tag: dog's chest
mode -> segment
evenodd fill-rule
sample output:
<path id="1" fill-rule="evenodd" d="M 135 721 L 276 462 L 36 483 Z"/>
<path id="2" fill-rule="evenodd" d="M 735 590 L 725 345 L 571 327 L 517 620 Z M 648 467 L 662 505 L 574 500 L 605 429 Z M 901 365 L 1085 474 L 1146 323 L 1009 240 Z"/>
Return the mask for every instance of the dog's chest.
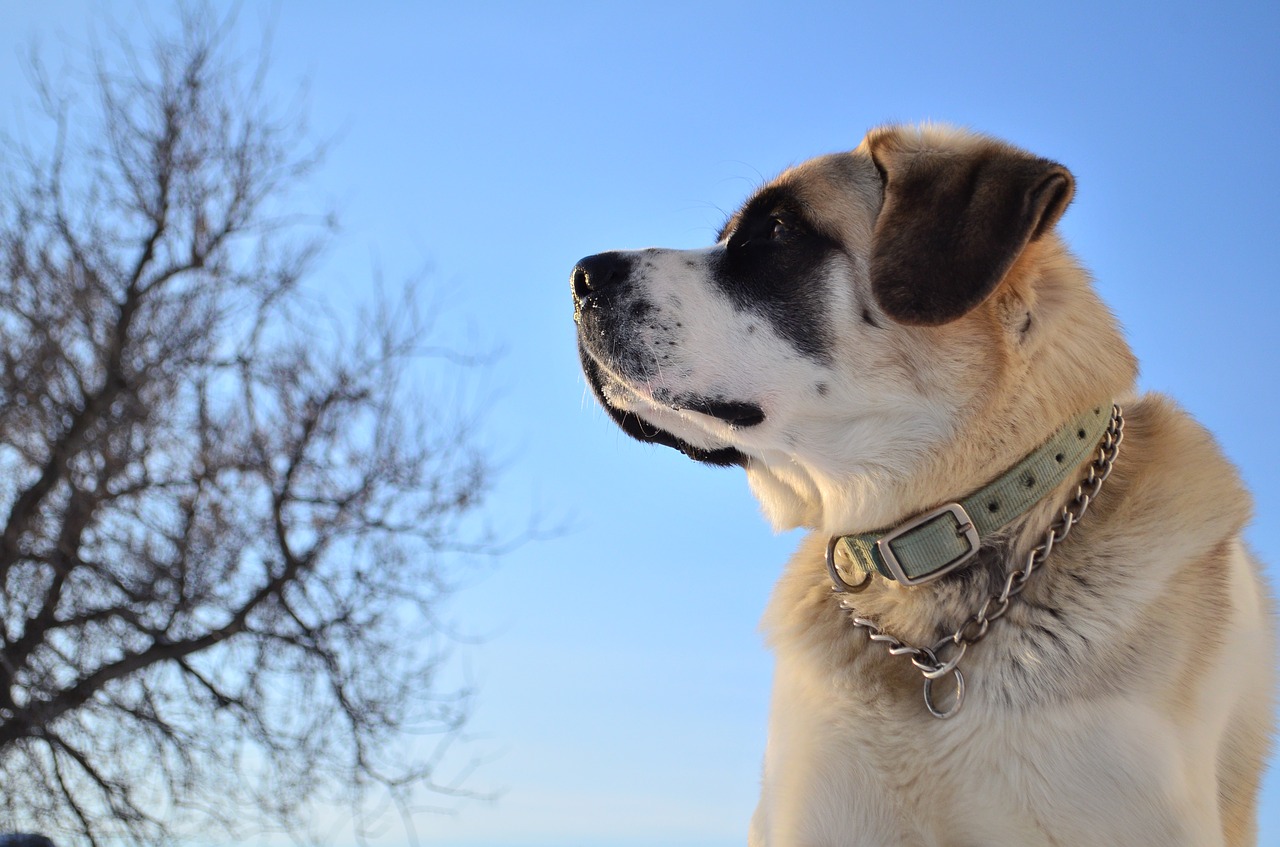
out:
<path id="1" fill-rule="evenodd" d="M 766 844 L 964 847 L 982 844 L 1050 845 L 1061 834 L 1086 822 L 1062 819 L 1062 809 L 1090 808 L 1122 820 L 1135 795 L 1165 790 L 1157 785 L 1173 767 L 1171 748 L 1159 739 L 1169 729 L 1152 723 L 1151 715 L 1119 700 L 1082 705 L 1049 705 L 1031 712 L 1006 707 L 992 686 L 976 690 L 962 712 L 948 721 L 935 720 L 910 696 L 888 696 L 884 684 L 830 686 L 829 671 L 791 661 L 779 667 L 759 827 L 788 837 L 761 841 Z"/>

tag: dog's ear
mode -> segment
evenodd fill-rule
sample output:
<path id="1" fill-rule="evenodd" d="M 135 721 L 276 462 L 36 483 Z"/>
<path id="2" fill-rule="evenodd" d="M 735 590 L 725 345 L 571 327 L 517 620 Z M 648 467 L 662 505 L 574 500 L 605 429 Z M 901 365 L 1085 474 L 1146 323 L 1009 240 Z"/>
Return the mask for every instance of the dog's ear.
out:
<path id="1" fill-rule="evenodd" d="M 926 145 L 918 134 L 909 138 L 892 129 L 870 133 L 864 143 L 884 181 L 884 200 L 874 228 L 870 267 L 872 294 L 887 316 L 903 324 L 934 326 L 953 321 L 980 305 L 998 286 L 1027 244 L 1046 234 L 1070 203 L 1075 182 L 1066 168 L 992 140 L 968 138 L 958 147 Z"/>

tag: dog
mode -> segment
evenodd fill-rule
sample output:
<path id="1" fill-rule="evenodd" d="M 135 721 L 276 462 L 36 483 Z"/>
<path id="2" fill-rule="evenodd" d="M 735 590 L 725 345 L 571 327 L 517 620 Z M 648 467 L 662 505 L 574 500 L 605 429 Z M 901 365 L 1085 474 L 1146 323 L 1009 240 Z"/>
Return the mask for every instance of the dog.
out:
<path id="1" fill-rule="evenodd" d="M 1065 167 L 992 138 L 945 125 L 877 127 L 854 150 L 807 160 L 755 191 L 707 249 L 612 251 L 580 260 L 571 276 L 580 361 L 592 391 L 617 425 L 640 441 L 665 445 L 710 465 L 740 466 L 774 527 L 812 529 L 777 584 L 763 624 L 777 661 L 761 796 L 748 836 L 751 847 L 978 847 L 982 845 L 1246 845 L 1256 843 L 1256 797 L 1272 731 L 1273 643 L 1270 602 L 1259 564 L 1240 539 L 1252 506 L 1236 472 L 1209 434 L 1164 395 L 1136 393 L 1136 362 L 1113 317 L 1054 227 L 1074 196 L 1074 178 Z"/>

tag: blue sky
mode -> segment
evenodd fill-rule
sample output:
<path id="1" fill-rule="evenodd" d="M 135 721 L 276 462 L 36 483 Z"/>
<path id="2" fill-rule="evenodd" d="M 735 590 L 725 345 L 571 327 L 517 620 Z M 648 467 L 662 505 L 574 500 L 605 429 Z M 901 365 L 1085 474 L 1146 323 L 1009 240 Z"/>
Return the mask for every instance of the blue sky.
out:
<path id="1" fill-rule="evenodd" d="M 1216 433 L 1256 494 L 1258 516 L 1248 538 L 1280 577 L 1280 341 L 1280 245 L 1275 208 L 1280 189 L 1280 4 L 777 3 L 347 3 L 289 0 L 270 6 L 245 1 L 239 17 L 249 45 L 262 21 L 275 25 L 272 83 L 284 96 L 306 80 L 315 131 L 340 139 L 312 186 L 315 201 L 339 207 L 344 228 L 316 283 L 340 302 L 360 295 L 375 263 L 391 278 L 426 266 L 447 310 L 438 318 L 442 336 L 506 351 L 476 389 L 493 404 L 482 438 L 506 466 L 488 516 L 495 524 L 519 527 L 535 512 L 572 529 L 512 553 L 457 598 L 453 617 L 482 640 L 458 654 L 480 691 L 473 727 L 488 761 L 475 777 L 478 788 L 504 788 L 501 800 L 418 821 L 430 844 L 589 847 L 653 844 L 717 847 L 744 843 L 764 741 L 771 662 L 755 626 L 774 580 L 799 536 L 771 534 L 738 471 L 699 467 L 671 451 L 637 445 L 615 429 L 591 399 L 577 368 L 567 282 L 576 259 L 608 248 L 708 245 L 727 213 L 764 179 L 814 154 L 853 148 L 867 129 L 885 121 L 945 120 L 993 133 L 1070 167 L 1078 193 L 1061 226 L 1118 314 L 1142 363 L 1144 387 L 1170 393 Z M 4 0 L 0 7 L 0 125 L 22 132 L 27 94 L 18 57 L 33 37 L 56 56 L 106 7 L 128 28 L 166 3 Z M 1271 775 L 1264 790 L 1262 843 L 1280 843 L 1280 776 Z"/>

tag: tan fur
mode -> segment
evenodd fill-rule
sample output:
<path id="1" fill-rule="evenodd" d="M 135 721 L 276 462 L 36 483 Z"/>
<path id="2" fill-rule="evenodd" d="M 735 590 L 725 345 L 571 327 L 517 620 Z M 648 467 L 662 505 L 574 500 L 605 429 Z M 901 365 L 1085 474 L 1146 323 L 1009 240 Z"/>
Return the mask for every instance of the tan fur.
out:
<path id="1" fill-rule="evenodd" d="M 776 526 L 814 529 L 783 573 L 763 622 L 778 662 L 761 800 L 751 826 L 752 847 L 977 847 L 981 845 L 1239 847 L 1256 843 L 1256 795 L 1271 735 L 1274 630 L 1261 570 L 1240 539 L 1252 506 L 1237 474 L 1210 436 L 1167 397 L 1135 394 L 1136 361 L 1086 273 L 1053 228 L 1074 191 L 1067 169 L 981 135 L 929 125 L 877 129 L 854 151 L 801 163 L 761 190 L 796 198 L 808 227 L 839 248 L 795 288 L 821 298 L 831 321 L 818 362 L 757 328 L 757 316 L 702 279 L 734 246 L 734 228 L 768 239 L 751 204 L 729 221 L 722 244 L 708 251 L 649 251 L 585 260 L 574 273 L 584 361 L 615 421 L 643 420 L 640 436 L 716 456 L 736 450 L 767 516 Z M 1078 413 L 1115 402 L 1124 407 L 1125 435 L 1113 472 L 1089 510 L 960 665 L 969 685 L 963 710 L 947 721 L 926 712 L 920 673 L 850 621 L 860 615 L 905 642 L 930 646 L 968 620 L 1024 560 L 1072 497 L 1087 462 L 988 544 L 974 565 L 936 582 L 910 588 L 876 577 L 862 594 L 834 595 L 823 558 L 828 537 L 880 530 L 976 491 L 1033 450 Z M 676 402 L 688 393 L 758 404 L 759 418 L 741 426 Z M 643 303 L 643 322 L 603 321 L 610 303 Z M 635 300 L 594 295 L 624 272 Z M 645 368 L 649 356 L 674 348 L 673 366 Z"/>
<path id="2" fill-rule="evenodd" d="M 1125 406 L 1126 434 L 1118 464 L 1097 502 L 1012 609 L 965 658 L 969 697 L 959 716 L 941 723 L 925 713 L 919 674 L 854 628 L 831 591 L 823 562 L 825 532 L 808 539 L 782 577 L 764 622 L 778 659 L 778 679 L 764 791 L 751 838 L 755 847 L 833 847 L 837 845 L 1122 844 L 1241 845 L 1255 843 L 1255 797 L 1270 732 L 1272 635 L 1257 565 L 1238 540 L 1251 508 L 1236 473 L 1209 436 L 1167 398 L 1131 395 L 1136 366 L 1110 315 L 1061 241 L 1052 234 L 1027 246 L 993 297 L 959 320 L 931 328 L 893 327 L 900 369 L 927 385 L 960 378 L 959 394 L 968 398 L 951 439 L 892 488 L 892 496 L 828 531 L 854 532 L 889 524 L 973 490 L 1028 452 L 1080 409 L 1116 398 Z M 903 640 L 931 644 L 969 617 L 991 591 L 986 580 L 953 581 L 910 590 L 879 579 L 852 600 L 855 610 Z M 1036 544 L 1074 486 L 1073 478 L 1018 525 L 1010 543 L 1019 554 Z M 969 136 L 931 128 L 919 133 L 892 130 L 898 155 L 941 145 L 962 155 L 975 144 Z M 851 221 L 837 189 L 824 185 L 805 189 L 854 244 L 866 245 L 865 220 Z M 825 180 L 821 169 L 801 168 L 782 180 Z M 856 789 L 862 796 L 830 795 L 831 787 Z"/>

